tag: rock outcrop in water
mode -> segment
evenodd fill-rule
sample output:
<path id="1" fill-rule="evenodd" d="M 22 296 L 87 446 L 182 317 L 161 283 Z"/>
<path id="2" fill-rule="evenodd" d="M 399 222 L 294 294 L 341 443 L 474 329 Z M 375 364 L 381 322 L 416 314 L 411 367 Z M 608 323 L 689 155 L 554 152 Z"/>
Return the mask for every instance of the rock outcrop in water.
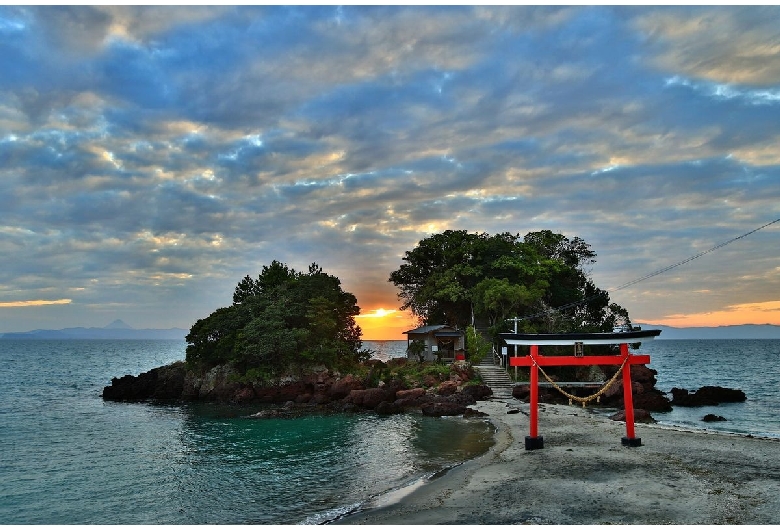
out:
<path id="1" fill-rule="evenodd" d="M 687 389 L 676 388 L 672 388 L 671 391 L 673 397 L 672 404 L 677 406 L 688 407 L 711 406 L 718 405 L 722 403 L 743 402 L 746 400 L 746 396 L 742 390 L 737 389 L 733 389 L 717 386 L 703 386 L 691 394 Z"/>
<path id="2" fill-rule="evenodd" d="M 289 375 L 261 383 L 242 383 L 238 374 L 228 365 L 218 366 L 201 375 L 187 369 L 185 362 L 179 362 L 153 369 L 137 376 L 126 375 L 120 378 L 112 378 L 111 385 L 104 387 L 102 399 L 112 401 L 181 400 L 188 401 L 205 401 L 244 404 L 284 404 L 286 408 L 278 412 L 283 416 L 290 414 L 290 406 L 326 406 L 331 409 L 347 411 L 372 410 L 382 414 L 390 414 L 418 408 L 426 415 L 437 416 L 463 414 L 469 406 L 492 395 L 490 388 L 484 385 L 469 383 L 468 370 L 454 369 L 448 381 L 436 381 L 428 388 L 419 387 L 407 388 L 398 380 L 380 381 L 373 387 L 365 380 L 350 374 L 343 375 L 323 368 L 304 375 Z M 384 367 L 382 361 L 371 361 L 377 367 Z"/>
<path id="3" fill-rule="evenodd" d="M 728 420 L 724 417 L 719 415 L 711 414 L 706 414 L 701 420 L 701 421 L 706 422 L 723 422 Z"/>
<path id="4" fill-rule="evenodd" d="M 104 388 L 103 395 L 104 400 L 119 401 L 168 400 L 181 398 L 184 390 L 187 369 L 182 361 L 154 369 L 136 376 L 126 375 L 120 378 L 113 378 L 111 385 Z"/>
<path id="5" fill-rule="evenodd" d="M 675 388 L 671 390 L 672 397 L 671 401 L 663 392 L 656 389 L 656 371 L 643 365 L 631 366 L 632 390 L 635 422 L 654 422 L 650 412 L 670 412 L 673 406 L 693 407 L 718 405 L 724 403 L 746 401 L 744 391 L 717 386 L 705 386 L 692 393 L 685 389 Z M 622 381 L 616 381 L 601 397 L 600 404 L 607 407 L 624 408 Z M 539 402 L 563 404 L 569 402 L 567 398 L 551 387 L 540 387 L 539 392 Z M 519 385 L 514 388 L 513 396 L 522 400 L 530 400 L 530 385 Z M 566 387 L 566 391 L 579 397 L 587 397 L 595 392 L 596 388 Z M 701 420 L 706 422 L 726 420 L 720 416 L 709 414 Z M 619 411 L 610 418 L 619 421 L 625 421 L 625 411 Z M 610 377 L 615 373 L 606 366 L 605 374 Z"/>
<path id="6" fill-rule="evenodd" d="M 631 367 L 632 390 L 632 401 L 635 409 L 656 412 L 667 412 L 672 410 L 672 404 L 663 392 L 655 388 L 657 371 L 642 365 L 635 365 Z M 605 407 L 624 408 L 622 379 L 618 378 L 600 398 L 599 403 Z M 568 398 L 553 388 L 547 387 L 539 387 L 539 402 L 563 404 L 568 403 Z M 564 386 L 566 391 L 571 394 L 584 398 L 596 393 L 599 389 L 598 387 Z M 530 395 L 530 385 L 517 385 L 513 391 L 513 396 L 518 399 L 528 400 Z M 607 381 L 616 373 L 616 367 L 606 366 L 601 368 Z"/>

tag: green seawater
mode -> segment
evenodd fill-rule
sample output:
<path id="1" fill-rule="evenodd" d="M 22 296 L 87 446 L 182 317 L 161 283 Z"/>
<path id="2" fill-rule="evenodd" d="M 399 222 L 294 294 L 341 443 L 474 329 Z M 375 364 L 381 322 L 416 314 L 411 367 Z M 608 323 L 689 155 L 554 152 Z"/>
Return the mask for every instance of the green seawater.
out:
<path id="1" fill-rule="evenodd" d="M 30 341 L 0 340 L 0 521 L 6 524 L 287 524 L 329 522 L 391 491 L 486 452 L 493 442 L 493 427 L 485 421 L 456 418 L 427 418 L 415 413 L 382 417 L 372 413 L 319 415 L 293 419 L 255 419 L 247 417 L 259 409 L 197 404 L 173 405 L 133 404 L 104 402 L 99 394 L 112 377 L 139 373 L 183 358 L 185 343 L 178 341 Z"/>

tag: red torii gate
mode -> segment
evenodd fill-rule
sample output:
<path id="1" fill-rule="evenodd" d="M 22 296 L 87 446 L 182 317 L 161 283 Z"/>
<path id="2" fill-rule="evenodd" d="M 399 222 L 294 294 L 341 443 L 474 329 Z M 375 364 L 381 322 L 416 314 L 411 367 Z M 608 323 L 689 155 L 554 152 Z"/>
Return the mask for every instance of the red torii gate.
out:
<path id="1" fill-rule="evenodd" d="M 651 361 L 649 355 L 634 355 L 629 353 L 628 344 L 654 339 L 662 330 L 639 330 L 608 333 L 527 334 L 509 333 L 499 334 L 509 346 L 530 345 L 530 354 L 526 356 L 514 356 L 509 358 L 509 366 L 519 366 L 530 367 L 530 388 L 531 392 L 530 415 L 530 435 L 525 438 L 525 450 L 543 449 L 543 437 L 538 435 L 538 367 L 550 366 L 623 365 L 623 386 L 626 421 L 626 437 L 622 437 L 622 444 L 631 447 L 641 446 L 641 438 L 635 437 L 634 426 L 634 416 L 630 367 L 634 364 L 647 364 Z M 620 355 L 595 355 L 583 356 L 582 345 L 593 345 L 620 344 Z M 575 356 L 544 356 L 539 353 L 539 345 L 571 345 L 575 347 Z"/>

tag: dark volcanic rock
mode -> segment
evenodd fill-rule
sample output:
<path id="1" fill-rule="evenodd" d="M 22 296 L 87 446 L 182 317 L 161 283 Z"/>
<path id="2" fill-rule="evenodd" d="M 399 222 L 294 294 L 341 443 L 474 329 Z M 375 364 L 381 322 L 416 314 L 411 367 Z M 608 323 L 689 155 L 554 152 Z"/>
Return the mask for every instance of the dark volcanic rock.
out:
<path id="1" fill-rule="evenodd" d="M 156 368 L 136 376 L 126 375 L 120 378 L 113 378 L 110 386 L 104 387 L 102 395 L 104 400 L 118 401 L 168 400 L 181 399 L 184 386 L 186 371 L 184 362 L 177 362 L 170 365 Z"/>
<path id="2" fill-rule="evenodd" d="M 434 396 L 429 402 L 425 403 L 421 406 L 421 410 L 424 415 L 431 416 L 447 416 L 464 414 L 468 406 L 476 404 L 475 398 L 471 395 L 462 392 L 458 392 L 447 396 Z"/>
<path id="3" fill-rule="evenodd" d="M 294 411 L 285 409 L 263 411 L 256 417 L 283 417 L 319 408 L 341 411 L 373 410 L 380 414 L 394 414 L 408 409 L 425 407 L 430 415 L 445 415 L 462 414 L 466 407 L 491 394 L 490 388 L 484 385 L 461 386 L 467 379 L 467 371 L 455 373 L 449 381 L 436 381 L 437 390 L 421 388 L 408 389 L 400 378 L 382 379 L 377 388 L 365 388 L 367 378 L 357 378 L 353 375 L 342 375 L 323 368 L 307 373 L 290 373 L 275 379 L 251 383 L 245 382 L 244 374 L 229 364 L 216 366 L 205 372 L 188 371 L 183 361 L 154 369 L 139 375 L 116 378 L 103 391 L 103 399 L 118 401 L 139 401 L 157 399 L 196 401 L 214 401 L 223 403 L 296 404 Z M 379 377 L 386 364 L 373 361 L 370 365 Z"/>
<path id="4" fill-rule="evenodd" d="M 393 403 L 386 401 L 382 401 L 374 409 L 377 414 L 386 415 L 394 414 L 399 412 L 402 410 Z"/>
<path id="5" fill-rule="evenodd" d="M 237 390 L 233 397 L 233 401 L 237 403 L 242 403 L 249 402 L 253 401 L 255 397 L 255 393 L 251 387 L 244 387 Z"/>
<path id="6" fill-rule="evenodd" d="M 657 412 L 667 412 L 672 410 L 672 405 L 669 399 L 660 391 L 655 389 L 656 377 L 656 371 L 643 365 L 636 365 L 631 367 L 632 386 L 632 400 L 635 408 Z M 624 397 L 622 380 L 618 379 L 602 394 L 599 403 L 607 407 L 624 408 Z M 547 403 L 568 404 L 568 398 L 551 387 L 539 387 L 539 402 Z M 514 386 L 512 394 L 514 398 L 524 401 L 530 401 L 530 384 L 523 384 Z M 578 387 L 566 387 L 565 391 L 582 398 L 590 396 L 597 392 L 598 388 Z M 605 375 L 611 378 L 616 372 L 616 367 L 604 367 Z"/>
<path id="7" fill-rule="evenodd" d="M 654 419 L 648 411 L 643 409 L 634 409 L 634 421 L 637 423 L 655 423 Z M 621 410 L 609 417 L 609 419 L 616 421 L 626 421 L 625 410 Z"/>
<path id="8" fill-rule="evenodd" d="M 188 400 L 216 401 L 227 402 L 231 402 L 240 397 L 241 392 L 246 385 L 241 385 L 235 379 L 236 373 L 230 366 L 218 366 L 201 375 L 197 375 L 191 371 L 186 372 L 184 386 L 181 398 Z"/>
<path id="9" fill-rule="evenodd" d="M 657 382 L 656 377 L 658 371 L 651 369 L 644 365 L 631 365 L 630 372 L 632 382 L 641 384 L 645 389 L 654 388 Z"/>
<path id="10" fill-rule="evenodd" d="M 397 409 L 417 408 L 426 403 L 433 401 L 433 396 L 427 394 L 426 389 L 418 387 L 413 389 L 405 390 L 400 390 L 396 392 L 396 400 L 394 404 Z"/>
<path id="11" fill-rule="evenodd" d="M 464 414 L 467 408 L 466 406 L 455 402 L 447 401 L 443 401 L 439 402 L 435 402 L 424 405 L 421 408 L 422 413 L 427 416 L 451 416 Z"/>
<path id="12" fill-rule="evenodd" d="M 470 408 L 466 408 L 466 409 L 463 415 L 464 418 L 485 417 L 489 416 L 488 415 L 487 413 Z"/>
<path id="13" fill-rule="evenodd" d="M 728 421 L 723 417 L 718 415 L 712 414 L 706 414 L 702 419 L 702 421 L 707 422 L 717 422 Z"/>
<path id="14" fill-rule="evenodd" d="M 399 400 L 418 399 L 426 394 L 426 389 L 419 387 L 407 390 L 400 390 L 396 392 L 396 399 Z"/>
<path id="15" fill-rule="evenodd" d="M 733 389 L 716 386 L 704 386 L 692 394 L 688 390 L 679 388 L 672 388 L 671 392 L 673 397 L 671 404 L 686 407 L 713 406 L 721 403 L 734 402 L 742 402 L 747 399 L 743 391 L 737 389 Z"/>
<path id="16" fill-rule="evenodd" d="M 330 386 L 328 393 L 329 397 L 334 400 L 339 400 L 348 396 L 352 390 L 364 389 L 362 382 L 350 374 L 349 374 L 344 377 L 333 382 Z"/>
<path id="17" fill-rule="evenodd" d="M 292 381 L 284 384 L 261 386 L 258 385 L 254 387 L 254 391 L 257 401 L 264 403 L 284 403 L 288 401 L 304 402 L 308 402 L 315 393 L 314 383 L 305 381 Z M 305 401 L 302 396 L 306 396 Z"/>
<path id="18" fill-rule="evenodd" d="M 437 394 L 446 396 L 454 394 L 457 390 L 458 386 L 457 382 L 453 381 L 445 381 L 440 384 L 437 390 Z"/>
<path id="19" fill-rule="evenodd" d="M 463 392 L 459 392 L 448 396 L 436 396 L 434 399 L 435 402 L 443 402 L 461 404 L 459 405 L 467 406 L 476 404 L 476 399 L 471 395 Z"/>
<path id="20" fill-rule="evenodd" d="M 493 393 L 492 389 L 487 385 L 481 384 L 479 385 L 468 385 L 463 388 L 462 393 L 472 396 L 476 400 L 484 400 L 490 397 Z"/>
<path id="21" fill-rule="evenodd" d="M 390 388 L 379 387 L 381 388 L 372 388 L 361 390 L 352 390 L 349 395 L 345 398 L 345 402 L 351 403 L 364 408 L 375 409 L 382 401 L 393 402 L 395 399 L 396 390 Z"/>
<path id="22" fill-rule="evenodd" d="M 633 405 L 636 410 L 642 410 L 654 412 L 668 412 L 672 410 L 672 403 L 663 393 L 655 388 L 657 371 L 644 365 L 632 365 L 630 371 L 632 386 L 632 397 Z M 621 408 L 625 408 L 622 379 L 618 378 L 611 386 L 602 398 L 600 403 L 606 406 Z M 603 367 L 605 374 L 611 378 L 617 370 L 618 366 Z"/>
<path id="23" fill-rule="evenodd" d="M 654 389 L 651 391 L 647 391 L 641 394 L 633 395 L 633 406 L 638 409 L 643 409 L 648 411 L 661 412 L 668 412 L 672 410 L 672 405 L 669 399 L 660 391 Z"/>

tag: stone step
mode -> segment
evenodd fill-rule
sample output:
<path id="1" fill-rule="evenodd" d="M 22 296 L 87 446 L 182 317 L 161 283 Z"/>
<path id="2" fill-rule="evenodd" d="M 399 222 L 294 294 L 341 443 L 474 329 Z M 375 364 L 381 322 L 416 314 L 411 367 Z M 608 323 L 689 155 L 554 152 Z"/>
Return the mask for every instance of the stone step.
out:
<path id="1" fill-rule="evenodd" d="M 486 358 L 479 364 L 475 366 L 485 384 L 491 388 L 494 397 L 503 398 L 512 397 L 512 391 L 514 384 L 506 371 L 502 368 L 492 363 L 492 358 Z"/>

